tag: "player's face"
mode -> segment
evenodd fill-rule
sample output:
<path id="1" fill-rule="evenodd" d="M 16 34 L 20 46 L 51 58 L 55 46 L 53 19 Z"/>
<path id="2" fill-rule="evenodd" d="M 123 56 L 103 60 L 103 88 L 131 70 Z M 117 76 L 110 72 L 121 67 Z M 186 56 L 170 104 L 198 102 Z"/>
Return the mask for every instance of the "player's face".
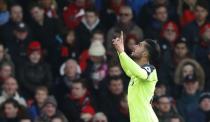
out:
<path id="1" fill-rule="evenodd" d="M 131 56 L 138 59 L 142 57 L 143 56 L 143 52 L 144 53 L 147 51 L 145 46 L 148 44 L 144 41 L 142 42 L 141 42 L 138 44 L 134 46 L 133 45 L 133 49 L 131 55 Z"/>
<path id="2" fill-rule="evenodd" d="M 127 45 L 129 51 L 131 51 L 133 48 L 137 43 L 135 39 L 129 39 Z"/>

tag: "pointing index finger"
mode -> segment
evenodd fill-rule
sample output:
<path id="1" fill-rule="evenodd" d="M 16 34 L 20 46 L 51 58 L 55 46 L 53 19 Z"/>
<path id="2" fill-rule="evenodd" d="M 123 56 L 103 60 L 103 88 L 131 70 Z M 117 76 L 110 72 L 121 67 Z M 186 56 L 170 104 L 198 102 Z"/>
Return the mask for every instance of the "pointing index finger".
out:
<path id="1" fill-rule="evenodd" d="M 123 32 L 122 30 L 121 32 L 121 41 L 123 42 L 124 41 Z"/>

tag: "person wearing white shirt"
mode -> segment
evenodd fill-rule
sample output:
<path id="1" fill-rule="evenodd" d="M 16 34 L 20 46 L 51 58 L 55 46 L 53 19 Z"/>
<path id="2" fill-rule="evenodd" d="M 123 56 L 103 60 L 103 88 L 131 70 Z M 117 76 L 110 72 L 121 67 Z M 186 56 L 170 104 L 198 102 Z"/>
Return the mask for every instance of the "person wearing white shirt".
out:
<path id="1" fill-rule="evenodd" d="M 18 91 L 18 87 L 17 80 L 15 78 L 11 77 L 7 78 L 9 79 L 6 79 L 3 85 L 3 87 L 0 97 L 0 105 L 5 101 L 10 98 L 13 98 L 15 100 L 21 105 L 26 107 L 27 105 L 25 99 L 19 95 Z"/>

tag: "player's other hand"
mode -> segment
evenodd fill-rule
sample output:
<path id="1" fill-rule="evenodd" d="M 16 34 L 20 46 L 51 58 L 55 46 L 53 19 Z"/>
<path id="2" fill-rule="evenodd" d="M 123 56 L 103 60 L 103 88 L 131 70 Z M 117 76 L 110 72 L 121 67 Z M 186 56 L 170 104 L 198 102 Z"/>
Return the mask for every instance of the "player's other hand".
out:
<path id="1" fill-rule="evenodd" d="M 124 52 L 124 42 L 123 31 L 121 31 L 120 37 L 116 37 L 116 38 L 112 40 L 114 47 L 118 53 Z"/>

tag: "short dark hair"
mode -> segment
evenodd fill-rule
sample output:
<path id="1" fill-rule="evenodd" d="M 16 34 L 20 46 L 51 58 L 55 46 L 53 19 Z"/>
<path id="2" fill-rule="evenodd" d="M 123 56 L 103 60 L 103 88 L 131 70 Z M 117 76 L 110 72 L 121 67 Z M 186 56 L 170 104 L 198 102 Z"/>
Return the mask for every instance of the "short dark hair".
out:
<path id="1" fill-rule="evenodd" d="M 21 5 L 17 3 L 12 3 L 14 4 L 11 4 L 9 8 L 9 9 L 11 13 L 12 8 L 17 6 L 21 8 L 23 7 Z"/>
<path id="2" fill-rule="evenodd" d="M 186 44 L 187 47 L 188 45 L 188 40 L 184 37 L 179 37 L 175 42 L 175 47 L 176 45 L 181 43 Z"/>
<path id="3" fill-rule="evenodd" d="M 38 8 L 44 10 L 43 6 L 40 5 L 40 4 L 33 2 L 29 5 L 29 9 L 31 12 L 32 9 L 37 7 Z"/>
<path id="4" fill-rule="evenodd" d="M 86 79 L 82 78 L 78 78 L 80 79 L 73 80 L 73 82 L 71 83 L 75 84 L 80 83 L 81 84 L 83 88 L 87 88 Z"/>
<path id="5" fill-rule="evenodd" d="M 120 68 L 121 68 L 119 61 L 117 58 L 114 58 L 108 62 L 108 69 L 113 68 L 111 67 L 116 67 L 116 66 Z"/>
<path id="6" fill-rule="evenodd" d="M 104 32 L 101 30 L 97 30 L 93 31 L 93 33 L 91 35 L 92 38 L 95 34 L 100 34 L 104 36 L 105 36 Z"/>
<path id="7" fill-rule="evenodd" d="M 108 87 L 110 85 L 112 81 L 121 80 L 123 84 L 123 78 L 122 80 L 121 76 L 112 76 L 114 77 L 109 77 L 108 83 Z"/>
<path id="8" fill-rule="evenodd" d="M 157 98 L 158 103 L 160 99 L 164 98 L 168 98 L 170 100 L 169 96 L 167 95 L 162 95 Z"/>
<path id="9" fill-rule="evenodd" d="M 19 105 L 18 101 L 14 100 L 16 99 L 10 98 L 8 99 L 4 102 L 3 102 L 2 106 L 4 110 L 5 108 L 6 103 L 7 104 L 11 104 L 16 108 L 20 108 L 20 103 Z"/>
<path id="10" fill-rule="evenodd" d="M 43 91 L 47 93 L 47 95 L 49 91 L 47 87 L 45 86 L 39 86 L 36 88 L 36 92 L 39 91 Z"/>
<path id="11" fill-rule="evenodd" d="M 149 55 L 149 62 L 153 63 L 151 64 L 155 64 L 159 63 L 160 55 L 160 49 L 159 45 L 156 40 L 148 39 L 143 40 L 147 43 L 146 47 L 148 51 Z"/>
<path id="12" fill-rule="evenodd" d="M 196 5 L 195 4 L 196 8 L 198 6 L 204 8 L 208 13 L 209 11 L 209 2 L 206 0 L 197 0 Z"/>
<path id="13" fill-rule="evenodd" d="M 153 10 L 153 14 L 156 14 L 157 10 L 158 9 L 163 7 L 166 8 L 167 11 L 167 6 L 164 4 L 157 4 L 159 5 L 155 5 Z"/>
<path id="14" fill-rule="evenodd" d="M 85 13 L 89 12 L 96 13 L 94 14 L 98 15 L 98 13 L 95 7 L 91 7 L 86 9 L 85 8 Z"/>

